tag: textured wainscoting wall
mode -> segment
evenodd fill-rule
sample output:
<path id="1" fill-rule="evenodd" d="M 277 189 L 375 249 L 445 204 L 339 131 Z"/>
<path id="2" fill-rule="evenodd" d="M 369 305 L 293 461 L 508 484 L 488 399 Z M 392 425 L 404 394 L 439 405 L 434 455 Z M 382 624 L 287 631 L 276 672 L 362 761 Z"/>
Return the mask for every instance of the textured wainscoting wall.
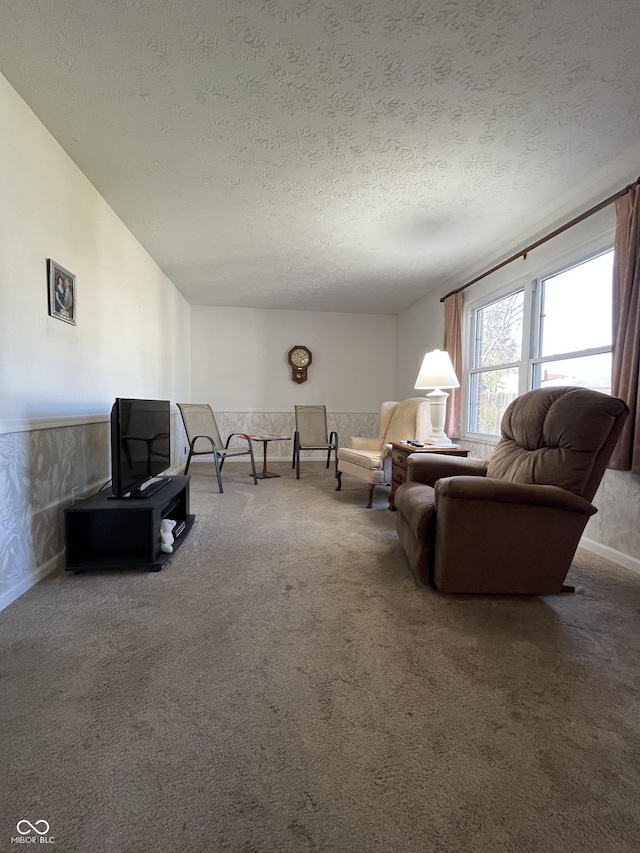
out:
<path id="1" fill-rule="evenodd" d="M 64 509 L 76 500 L 94 493 L 110 480 L 109 424 L 107 416 L 91 424 L 60 421 L 62 425 L 0 433 L 0 609 L 6 606 L 42 577 L 64 562 Z M 184 439 L 181 421 L 177 413 L 172 413 L 172 471 L 181 466 L 184 459 L 182 451 Z"/>
<path id="2" fill-rule="evenodd" d="M 598 508 L 598 513 L 589 520 L 582 542 L 584 546 L 609 559 L 618 562 L 635 571 L 640 573 L 640 477 L 627 472 L 607 470 L 593 501 Z"/>
<path id="3" fill-rule="evenodd" d="M 231 432 L 246 432 L 252 434 L 273 434 L 289 436 L 291 441 L 271 442 L 268 447 L 268 459 L 279 460 L 291 459 L 293 438 L 295 429 L 294 411 L 286 412 L 215 412 L 216 418 L 221 435 L 225 439 Z M 328 431 L 335 430 L 338 434 L 339 443 L 345 446 L 350 436 L 377 436 L 379 426 L 379 413 L 363 413 L 327 412 Z M 257 443 L 254 449 L 256 457 L 262 459 L 263 444 Z M 322 458 L 324 454 L 320 452 L 304 451 L 303 456 Z"/>
<path id="4" fill-rule="evenodd" d="M 45 574 L 58 566 L 62 562 L 64 543 L 64 522 L 63 511 L 74 499 L 97 489 L 109 479 L 109 430 L 107 421 L 101 422 L 22 431 L 0 435 L 0 605 L 6 605 Z"/>

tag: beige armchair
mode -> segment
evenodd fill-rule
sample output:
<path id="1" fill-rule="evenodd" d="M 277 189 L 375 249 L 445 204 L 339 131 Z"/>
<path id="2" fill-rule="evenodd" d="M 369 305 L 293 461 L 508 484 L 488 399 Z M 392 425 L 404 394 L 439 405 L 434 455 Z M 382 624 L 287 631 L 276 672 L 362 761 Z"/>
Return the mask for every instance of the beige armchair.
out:
<path id="1" fill-rule="evenodd" d="M 405 441 L 409 439 L 424 439 L 430 432 L 429 402 L 423 397 L 408 399 L 400 402 L 388 401 L 381 405 L 379 432 L 377 438 L 350 437 L 348 447 L 338 448 L 336 476 L 338 480 L 336 491 L 341 491 L 342 473 L 347 473 L 369 484 L 369 494 L 367 508 L 371 508 L 374 489 L 376 485 L 391 484 L 391 443 L 395 441 Z"/>
<path id="2" fill-rule="evenodd" d="M 420 454 L 408 456 L 407 481 L 396 490 L 395 499 L 397 531 L 415 576 L 424 583 L 432 582 L 441 592 L 547 595 L 563 591 L 564 580 L 589 517 L 598 511 L 591 503 L 629 411 L 624 401 L 592 390 L 572 387 L 558 387 L 531 391 L 513 401 L 504 414 L 501 426 L 502 436 L 489 461 Z"/>

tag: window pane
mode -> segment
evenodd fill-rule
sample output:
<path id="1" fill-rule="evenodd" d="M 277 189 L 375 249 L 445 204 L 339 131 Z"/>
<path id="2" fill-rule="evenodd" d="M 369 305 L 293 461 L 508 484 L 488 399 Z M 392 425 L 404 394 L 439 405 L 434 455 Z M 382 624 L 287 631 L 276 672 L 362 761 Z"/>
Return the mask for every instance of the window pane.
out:
<path id="1" fill-rule="evenodd" d="M 514 362 L 521 360 L 524 292 L 518 291 L 477 311 L 476 367 L 487 367 Z"/>
<path id="2" fill-rule="evenodd" d="M 518 395 L 518 368 L 486 371 L 473 375 L 470 392 L 471 398 L 471 416 L 470 431 L 493 435 L 500 435 L 500 423 L 504 412 L 509 403 Z"/>
<path id="3" fill-rule="evenodd" d="M 609 394 L 611 393 L 611 375 L 612 359 L 611 352 L 589 356 L 545 362 L 536 366 L 537 380 L 536 387 L 564 386 L 569 385 L 594 389 Z"/>
<path id="4" fill-rule="evenodd" d="M 541 356 L 545 356 L 610 345 L 612 333 L 612 280 L 613 250 L 587 262 L 543 281 L 543 299 L 541 329 Z"/>

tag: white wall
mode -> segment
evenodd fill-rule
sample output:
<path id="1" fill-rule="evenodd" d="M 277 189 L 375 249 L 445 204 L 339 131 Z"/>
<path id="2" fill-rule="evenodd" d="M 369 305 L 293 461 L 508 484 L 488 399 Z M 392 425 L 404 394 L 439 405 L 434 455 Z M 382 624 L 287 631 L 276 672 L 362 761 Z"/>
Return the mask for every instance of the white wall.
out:
<path id="1" fill-rule="evenodd" d="M 187 392 L 189 380 L 189 308 L 184 299 L 8 83 L 0 75 L 0 199 L 0 287 L 3 309 L 0 314 L 0 422 L 68 415 L 107 413 L 115 396 L 177 397 Z M 75 327 L 47 315 L 46 258 L 52 258 L 77 276 L 77 323 Z"/>
<path id="2" fill-rule="evenodd" d="M 180 294 L 4 78 L 0 77 L 0 296 L 0 605 L 6 604 L 61 562 L 63 546 L 63 510 L 73 498 L 97 489 L 109 476 L 109 440 L 105 418 L 116 396 L 140 396 L 176 400 L 190 395 L 189 307 Z M 77 276 L 77 326 L 48 316 L 46 258 L 52 258 Z"/>
<path id="3" fill-rule="evenodd" d="M 329 412 L 367 413 L 378 412 L 381 402 L 395 398 L 396 316 L 390 316 L 195 306 L 191 308 L 192 401 L 210 403 L 215 411 L 238 412 L 292 412 L 294 404 L 325 404 Z M 306 382 L 299 385 L 293 382 L 286 355 L 293 345 L 307 345 L 313 357 Z"/>
<path id="4" fill-rule="evenodd" d="M 442 293 L 432 293 L 402 312 L 398 317 L 398 333 L 396 386 L 398 399 L 425 395 L 426 391 L 416 391 L 414 387 L 425 353 L 437 348 L 442 349 L 444 334 L 444 306 L 439 300 Z"/>

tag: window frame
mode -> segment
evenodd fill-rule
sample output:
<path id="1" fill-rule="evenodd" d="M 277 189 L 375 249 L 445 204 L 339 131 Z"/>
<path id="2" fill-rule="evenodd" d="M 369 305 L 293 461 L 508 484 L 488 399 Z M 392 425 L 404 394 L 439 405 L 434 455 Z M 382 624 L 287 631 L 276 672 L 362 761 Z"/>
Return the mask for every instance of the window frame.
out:
<path id="1" fill-rule="evenodd" d="M 465 421 L 461 426 L 461 439 L 494 445 L 500 437 L 490 433 L 473 432 L 470 430 L 473 381 L 471 377 L 488 369 L 474 366 L 477 336 L 477 319 L 479 310 L 521 291 L 523 292 L 523 314 L 522 327 L 523 341 L 520 360 L 514 362 L 506 363 L 492 369 L 506 369 L 510 367 L 518 367 L 518 395 L 524 393 L 528 379 L 528 364 L 522 353 L 530 350 L 531 324 L 530 314 L 532 283 L 521 277 L 467 304 L 463 313 L 463 339 L 467 345 L 463 349 L 464 379 L 463 378 L 462 411 Z"/>
<path id="2" fill-rule="evenodd" d="M 532 322 L 531 351 L 529 359 L 531 365 L 529 383 L 529 389 L 541 386 L 533 384 L 537 366 L 545 363 L 612 352 L 612 342 L 607 346 L 590 347 L 580 350 L 559 352 L 545 356 L 538 355 L 542 349 L 544 282 L 556 276 L 577 268 L 613 251 L 613 244 L 598 250 L 590 252 L 574 262 L 564 264 L 550 272 L 538 276 L 535 281 L 532 310 Z"/>
<path id="3" fill-rule="evenodd" d="M 499 440 L 499 435 L 471 431 L 472 376 L 487 370 L 474 365 L 476 351 L 477 319 L 480 310 L 519 291 L 523 291 L 523 324 L 521 357 L 519 361 L 499 366 L 501 369 L 518 366 L 518 396 L 532 389 L 537 365 L 550 361 L 612 352 L 612 346 L 595 347 L 577 351 L 557 353 L 552 356 L 540 356 L 543 285 L 544 281 L 590 261 L 613 250 L 613 233 L 609 232 L 592 242 L 526 274 L 511 279 L 502 285 L 466 303 L 463 312 L 463 372 L 460 440 L 481 444 L 495 445 Z"/>

